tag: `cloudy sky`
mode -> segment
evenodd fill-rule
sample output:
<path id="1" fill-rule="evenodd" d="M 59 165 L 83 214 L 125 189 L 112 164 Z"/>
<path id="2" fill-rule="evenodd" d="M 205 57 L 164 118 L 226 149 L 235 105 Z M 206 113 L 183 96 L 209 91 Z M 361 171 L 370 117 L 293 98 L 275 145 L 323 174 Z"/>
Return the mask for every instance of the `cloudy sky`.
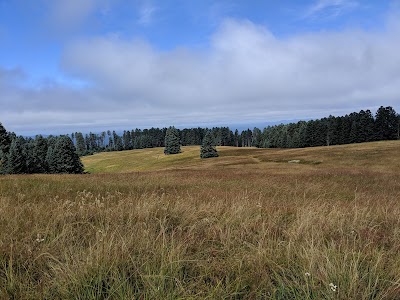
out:
<path id="1" fill-rule="evenodd" d="M 189 0 L 0 0 L 0 122 L 9 130 L 18 134 L 86 132 L 91 130 L 144 128 L 154 126 L 202 126 L 262 123 L 345 114 L 362 109 L 374 110 L 381 105 L 390 105 L 400 111 L 400 1 L 382 0 Z"/>

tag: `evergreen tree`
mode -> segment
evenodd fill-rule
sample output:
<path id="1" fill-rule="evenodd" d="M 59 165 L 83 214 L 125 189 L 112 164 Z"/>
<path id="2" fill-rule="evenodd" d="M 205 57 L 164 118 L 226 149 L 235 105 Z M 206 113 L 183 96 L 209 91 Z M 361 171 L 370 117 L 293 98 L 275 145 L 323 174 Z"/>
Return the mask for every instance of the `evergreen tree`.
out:
<path id="1" fill-rule="evenodd" d="M 39 135 L 35 137 L 33 152 L 35 169 L 34 170 L 35 173 L 47 173 L 48 171 L 48 167 L 46 159 L 48 148 L 47 140 L 40 135 Z"/>
<path id="2" fill-rule="evenodd" d="M 25 140 L 22 140 L 23 144 L 23 151 L 25 159 L 25 163 L 26 167 L 25 173 L 30 174 L 37 173 L 36 170 L 35 160 L 34 151 L 34 146 L 35 146 L 34 142 L 36 142 L 31 138 L 29 138 Z"/>
<path id="3" fill-rule="evenodd" d="M 352 121 L 351 129 L 350 131 L 349 138 L 349 142 L 352 143 L 357 143 L 358 141 L 359 135 L 359 131 L 357 126 L 357 122 L 356 121 Z"/>
<path id="4" fill-rule="evenodd" d="M 121 137 L 115 132 L 117 131 L 113 131 L 114 150 L 119 151 L 125 150 L 124 149 L 123 142 Z"/>
<path id="5" fill-rule="evenodd" d="M 219 156 L 216 149 L 214 145 L 214 139 L 212 134 L 211 131 L 208 131 L 205 136 L 202 143 L 200 150 L 200 156 L 201 158 L 205 158 L 218 157 Z"/>
<path id="6" fill-rule="evenodd" d="M 397 115 L 395 111 L 392 107 L 385 107 L 381 106 L 376 113 L 376 117 L 375 121 L 377 140 L 392 140 L 397 139 L 398 126 L 398 122 Z"/>
<path id="7" fill-rule="evenodd" d="M 398 114 L 397 117 L 397 139 L 400 140 L 400 114 Z"/>
<path id="8" fill-rule="evenodd" d="M 73 144 L 71 139 L 67 136 L 60 136 L 57 140 L 52 151 L 48 152 L 49 156 L 49 160 L 51 164 L 52 170 L 50 170 L 54 173 L 64 173 L 79 174 L 83 173 L 83 166 L 78 155 L 75 151 L 75 148 Z"/>
<path id="9" fill-rule="evenodd" d="M 112 151 L 114 146 L 113 145 L 113 138 L 110 130 L 107 131 L 108 141 L 108 150 L 111 151 Z"/>
<path id="10" fill-rule="evenodd" d="M 132 145 L 132 141 L 131 132 L 129 130 L 127 131 L 124 130 L 123 135 L 123 142 L 124 150 L 130 150 L 134 147 Z"/>
<path id="11" fill-rule="evenodd" d="M 177 154 L 181 152 L 180 145 L 180 139 L 178 130 L 174 127 L 172 126 L 167 129 L 165 137 L 165 146 L 164 153 L 167 154 Z"/>
<path id="12" fill-rule="evenodd" d="M 237 147 L 239 147 L 239 136 L 238 129 L 236 129 L 234 135 L 234 145 Z"/>
<path id="13" fill-rule="evenodd" d="M 76 150 L 79 156 L 82 156 L 86 154 L 86 147 L 85 140 L 82 133 L 81 132 L 77 132 L 75 133 L 76 145 Z"/>
<path id="14" fill-rule="evenodd" d="M 104 130 L 101 134 L 100 141 L 100 143 L 102 151 L 104 151 L 106 147 L 105 143 L 106 137 L 106 133 Z"/>
<path id="15" fill-rule="evenodd" d="M 9 152 L 7 163 L 6 173 L 11 174 L 21 174 L 26 173 L 26 158 L 24 155 L 23 146 L 24 142 L 22 137 L 19 137 L 12 140 Z"/>
<path id="16" fill-rule="evenodd" d="M 9 134 L 0 122 L 0 156 L 2 152 L 3 153 L 5 154 L 8 153 L 11 143 L 11 139 Z"/>
<path id="17" fill-rule="evenodd" d="M 370 110 L 366 110 L 366 111 L 361 110 L 359 113 L 359 129 L 360 127 L 359 136 L 359 141 L 362 142 L 369 142 L 374 140 L 374 119 L 372 114 Z"/>
<path id="18" fill-rule="evenodd" d="M 259 148 L 261 145 L 261 141 L 262 133 L 260 129 L 256 127 L 253 129 L 252 138 L 252 146 Z"/>
<path id="19" fill-rule="evenodd" d="M 50 173 L 55 173 L 57 168 L 57 163 L 55 159 L 54 153 L 55 145 L 57 141 L 57 138 L 53 136 L 49 136 L 47 139 L 48 148 L 47 150 L 46 157 L 46 161 L 47 171 Z"/>
<path id="20" fill-rule="evenodd" d="M 0 174 L 2 174 L 6 172 L 8 155 L 11 143 L 11 139 L 9 134 L 0 122 Z"/>

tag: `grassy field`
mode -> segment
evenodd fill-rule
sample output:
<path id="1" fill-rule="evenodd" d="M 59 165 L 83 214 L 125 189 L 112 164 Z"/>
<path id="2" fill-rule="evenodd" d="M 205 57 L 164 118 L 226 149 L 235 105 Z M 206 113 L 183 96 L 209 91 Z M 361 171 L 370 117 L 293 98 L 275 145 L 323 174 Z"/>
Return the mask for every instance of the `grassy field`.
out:
<path id="1" fill-rule="evenodd" d="M 184 147 L 181 154 L 165 157 L 161 148 L 96 154 L 83 159 L 88 175 L 29 175 L 0 177 L 0 299 L 400 299 L 400 141 L 288 150 L 219 147 L 220 158 L 199 160 L 199 147 Z"/>

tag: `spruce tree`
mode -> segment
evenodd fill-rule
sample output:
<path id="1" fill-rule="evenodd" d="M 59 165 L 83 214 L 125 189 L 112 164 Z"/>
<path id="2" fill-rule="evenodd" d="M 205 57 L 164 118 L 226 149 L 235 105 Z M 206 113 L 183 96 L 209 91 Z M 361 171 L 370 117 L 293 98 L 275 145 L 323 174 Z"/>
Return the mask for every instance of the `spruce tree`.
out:
<path id="1" fill-rule="evenodd" d="M 26 173 L 26 157 L 24 156 L 23 145 L 23 138 L 19 137 L 12 140 L 11 144 L 7 161 L 7 164 L 6 173 L 11 174 L 21 174 Z"/>
<path id="2" fill-rule="evenodd" d="M 84 138 L 82 133 L 81 132 L 77 132 L 75 133 L 76 145 L 76 150 L 79 156 L 82 156 L 86 154 L 86 146 Z"/>
<path id="3" fill-rule="evenodd" d="M 181 152 L 180 145 L 180 141 L 179 134 L 178 130 L 174 127 L 172 126 L 167 129 L 165 137 L 165 146 L 164 153 L 168 155 L 169 154 L 177 154 Z"/>
<path id="4" fill-rule="evenodd" d="M 48 149 L 48 145 L 47 140 L 40 135 L 39 135 L 35 137 L 33 152 L 35 168 L 35 173 L 47 173 L 48 171 L 48 167 L 46 159 L 46 157 Z"/>
<path id="5" fill-rule="evenodd" d="M 60 136 L 57 141 L 54 147 L 53 153 L 52 153 L 55 164 L 55 168 L 54 173 L 64 173 L 79 174 L 83 173 L 83 166 L 78 155 L 75 151 L 75 148 L 71 139 L 67 136 Z"/>
<path id="6" fill-rule="evenodd" d="M 212 134 L 211 131 L 208 131 L 205 136 L 202 143 L 200 150 L 200 156 L 201 158 L 205 158 L 218 157 L 219 156 L 216 149 L 214 145 L 214 139 Z"/>
<path id="7" fill-rule="evenodd" d="M 53 136 L 49 136 L 47 139 L 48 149 L 47 148 L 46 160 L 47 172 L 50 173 L 56 173 L 57 165 L 54 154 L 55 145 L 58 139 L 58 138 Z"/>
<path id="8" fill-rule="evenodd" d="M 398 122 L 397 115 L 396 111 L 390 106 L 386 107 L 381 106 L 376 113 L 375 124 L 375 129 L 377 140 L 393 140 L 397 139 L 398 126 Z"/>
<path id="9" fill-rule="evenodd" d="M 6 173 L 8 155 L 11 143 L 11 139 L 9 134 L 0 122 L 0 174 Z"/>
<path id="10" fill-rule="evenodd" d="M 2 152 L 3 154 L 8 153 L 11 143 L 10 135 L 9 134 L 0 122 L 0 156 Z"/>
<path id="11" fill-rule="evenodd" d="M 113 131 L 114 148 L 115 151 L 120 151 L 124 150 L 123 142 L 121 137 L 115 132 L 117 131 Z"/>
<path id="12" fill-rule="evenodd" d="M 34 140 L 31 138 L 27 138 L 29 139 L 23 140 L 23 152 L 25 157 L 26 167 L 25 173 L 30 174 L 37 173 L 36 170 L 35 158 L 34 151 Z"/>

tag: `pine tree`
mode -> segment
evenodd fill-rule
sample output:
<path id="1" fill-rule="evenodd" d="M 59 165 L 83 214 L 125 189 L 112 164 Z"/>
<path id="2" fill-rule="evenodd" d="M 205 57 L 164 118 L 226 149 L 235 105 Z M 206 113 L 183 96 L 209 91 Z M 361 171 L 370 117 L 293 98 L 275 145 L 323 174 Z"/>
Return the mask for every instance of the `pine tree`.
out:
<path id="1" fill-rule="evenodd" d="M 212 134 L 211 131 L 208 131 L 205 136 L 202 143 L 200 150 L 200 156 L 201 158 L 205 158 L 218 157 L 219 156 L 217 151 L 214 145 L 214 139 Z"/>
<path id="2" fill-rule="evenodd" d="M 374 119 L 372 114 L 370 110 L 361 110 L 359 113 L 360 119 L 360 123 L 359 128 L 360 126 L 359 137 L 359 141 L 362 142 L 366 142 L 373 141 L 375 137 L 374 136 Z"/>
<path id="3" fill-rule="evenodd" d="M 23 137 L 19 137 L 12 140 L 11 144 L 7 161 L 7 164 L 6 173 L 11 174 L 21 174 L 26 173 L 26 157 L 24 156 L 23 147 Z"/>
<path id="4" fill-rule="evenodd" d="M 39 135 L 35 137 L 33 153 L 35 168 L 34 172 L 37 173 L 47 173 L 48 171 L 48 166 L 46 161 L 46 157 L 48 149 L 48 145 L 47 140 L 40 135 Z"/>
<path id="5" fill-rule="evenodd" d="M 133 148 L 132 145 L 132 141 L 131 132 L 129 130 L 127 131 L 124 130 L 123 135 L 123 142 L 124 150 L 131 150 Z"/>
<path id="6" fill-rule="evenodd" d="M 82 133 L 81 132 L 77 132 L 75 133 L 76 143 L 76 150 L 79 156 L 82 156 L 86 154 L 86 146 L 84 138 Z"/>
<path id="7" fill-rule="evenodd" d="M 397 117 L 397 139 L 400 140 L 400 114 L 398 114 Z"/>
<path id="8" fill-rule="evenodd" d="M 9 134 L 0 122 L 0 174 L 2 174 L 6 172 L 7 166 L 8 153 L 10 148 L 11 143 L 11 139 Z"/>
<path id="9" fill-rule="evenodd" d="M 11 143 L 11 139 L 9 134 L 0 122 L 0 154 L 1 152 L 5 153 L 3 154 L 8 153 Z"/>
<path id="10" fill-rule="evenodd" d="M 57 140 L 55 144 L 53 149 L 48 153 L 52 171 L 54 173 L 64 173 L 79 174 L 83 173 L 83 166 L 78 155 L 75 151 L 75 148 L 71 139 L 67 136 L 60 136 Z"/>
<path id="11" fill-rule="evenodd" d="M 115 132 L 117 131 L 113 131 L 114 148 L 115 151 L 120 151 L 124 150 L 123 142 L 121 137 Z"/>
<path id="12" fill-rule="evenodd" d="M 378 110 L 376 114 L 375 124 L 376 128 L 375 128 L 377 140 L 392 140 L 397 139 L 398 123 L 397 114 L 393 108 L 389 106 L 390 107 L 385 107 L 381 106 Z"/>
<path id="13" fill-rule="evenodd" d="M 235 147 L 239 147 L 239 136 L 238 129 L 236 129 L 234 135 L 234 143 Z"/>
<path id="14" fill-rule="evenodd" d="M 164 154 L 177 154 L 181 152 L 180 145 L 180 139 L 178 130 L 174 127 L 172 126 L 167 129 L 165 137 L 165 145 Z"/>
<path id="15" fill-rule="evenodd" d="M 34 151 L 35 141 L 31 138 L 29 138 L 25 140 L 22 140 L 23 144 L 23 153 L 25 158 L 25 162 L 26 168 L 25 173 L 30 174 L 37 173 L 36 170 L 35 158 Z"/>
<path id="16" fill-rule="evenodd" d="M 252 137 L 252 146 L 259 148 L 261 144 L 261 140 L 262 134 L 261 130 L 259 128 L 255 127 L 253 130 Z"/>
<path id="17" fill-rule="evenodd" d="M 48 148 L 47 151 L 46 156 L 46 160 L 47 172 L 50 173 L 56 173 L 57 165 L 54 154 L 55 145 L 58 139 L 59 138 L 57 138 L 53 136 L 49 136 L 47 139 Z"/>

